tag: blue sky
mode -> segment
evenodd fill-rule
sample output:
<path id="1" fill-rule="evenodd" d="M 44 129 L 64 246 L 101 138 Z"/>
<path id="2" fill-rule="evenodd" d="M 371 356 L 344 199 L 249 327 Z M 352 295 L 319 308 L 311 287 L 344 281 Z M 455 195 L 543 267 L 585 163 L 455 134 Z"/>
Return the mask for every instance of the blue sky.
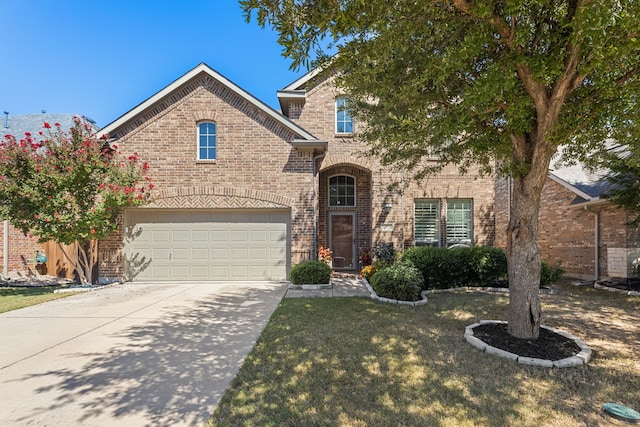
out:
<path id="1" fill-rule="evenodd" d="M 304 74 L 306 70 L 290 71 L 290 60 L 282 57 L 276 34 L 269 29 L 261 29 L 253 19 L 248 25 L 236 0 L 0 0 L 2 23 L 0 82 L 0 113 L 7 110 L 11 115 L 37 113 L 44 110 L 48 113 L 73 113 L 90 117 L 102 127 L 110 123 L 202 62 L 207 64 L 272 107 L 278 108 L 276 92 Z"/>

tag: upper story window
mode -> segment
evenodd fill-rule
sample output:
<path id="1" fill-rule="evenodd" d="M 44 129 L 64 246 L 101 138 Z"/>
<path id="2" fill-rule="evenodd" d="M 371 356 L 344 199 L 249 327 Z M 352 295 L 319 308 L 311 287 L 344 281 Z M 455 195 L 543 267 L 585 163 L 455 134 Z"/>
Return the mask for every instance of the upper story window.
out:
<path id="1" fill-rule="evenodd" d="M 216 144 L 217 140 L 216 133 L 216 124 L 212 122 L 203 122 L 198 124 L 198 160 L 216 160 Z"/>
<path id="2" fill-rule="evenodd" d="M 336 175 L 329 178 L 329 206 L 334 207 L 355 207 L 355 178 L 344 175 Z"/>
<path id="3" fill-rule="evenodd" d="M 353 133 L 353 123 L 352 119 L 351 114 L 348 110 L 347 99 L 345 98 L 336 98 L 336 133 L 341 134 L 349 134 Z"/>

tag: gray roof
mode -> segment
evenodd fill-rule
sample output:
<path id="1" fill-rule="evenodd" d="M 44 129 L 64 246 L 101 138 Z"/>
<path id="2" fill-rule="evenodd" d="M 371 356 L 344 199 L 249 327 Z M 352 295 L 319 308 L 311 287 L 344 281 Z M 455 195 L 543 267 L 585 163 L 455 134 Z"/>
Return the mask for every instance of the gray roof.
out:
<path id="1" fill-rule="evenodd" d="M 0 127 L 2 130 L 2 136 L 9 134 L 19 139 L 24 137 L 25 132 L 30 132 L 34 138 L 38 138 L 38 132 L 44 131 L 43 125 L 46 121 L 53 127 L 55 123 L 59 123 L 63 131 L 68 132 L 70 128 L 74 126 L 73 118 L 77 114 L 57 114 L 41 113 L 43 114 L 7 115 L 2 115 L 0 122 Z M 93 121 L 85 117 L 85 120 L 89 121 L 97 129 L 97 127 Z"/>
<path id="2" fill-rule="evenodd" d="M 603 168 L 593 170 L 578 162 L 573 165 L 568 165 L 552 161 L 549 171 L 550 177 L 575 193 L 577 197 L 572 204 L 577 204 L 600 201 L 606 193 L 615 188 L 614 184 L 607 180 L 607 176 L 612 172 L 609 169 Z M 621 146 L 611 141 L 607 141 L 608 151 L 614 150 L 619 151 Z"/>

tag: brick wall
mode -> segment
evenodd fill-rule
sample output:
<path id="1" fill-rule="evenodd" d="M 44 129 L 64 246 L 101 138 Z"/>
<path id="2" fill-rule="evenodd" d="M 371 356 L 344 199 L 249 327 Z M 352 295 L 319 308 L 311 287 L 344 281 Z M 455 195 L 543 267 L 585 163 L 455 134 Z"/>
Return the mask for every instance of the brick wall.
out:
<path id="1" fill-rule="evenodd" d="M 390 168 L 382 167 L 376 159 L 362 155 L 365 145 L 353 137 L 335 134 L 335 99 L 340 93 L 327 80 L 309 88 L 304 108 L 297 108 L 291 118 L 320 139 L 328 141 L 328 151 L 320 166 L 319 187 L 319 245 L 328 245 L 328 214 L 333 209 L 327 207 L 328 178 L 332 175 L 345 173 L 356 177 L 358 201 L 356 210 L 358 217 L 357 252 L 379 241 L 391 241 L 398 250 L 413 246 L 413 232 L 414 200 L 420 198 L 444 200 L 455 198 L 467 198 L 473 200 L 474 220 L 474 245 L 493 245 L 495 238 L 494 209 L 494 183 L 492 177 L 479 177 L 476 170 L 472 170 L 466 175 L 460 175 L 456 167 L 450 165 L 437 175 L 429 177 L 420 182 L 415 182 L 410 173 L 393 172 Z M 357 132 L 358 124 L 354 126 Z"/>
<path id="2" fill-rule="evenodd" d="M 235 93 L 203 73 L 165 97 L 147 110 L 115 130 L 120 150 L 128 154 L 137 152 L 141 160 L 150 163 L 149 175 L 155 186 L 153 208 L 255 208 L 272 207 L 287 208 L 291 210 L 292 265 L 307 257 L 313 245 L 313 176 L 313 157 L 309 154 L 300 154 L 289 143 L 295 136 L 290 129 L 276 121 Z M 122 276 L 124 234 L 118 233 L 100 243 L 100 276 Z M 214 121 L 217 126 L 217 152 L 215 161 L 197 161 L 197 123 L 204 120 Z"/>
<path id="3" fill-rule="evenodd" d="M 29 263 L 28 260 L 34 258 L 37 250 L 42 250 L 42 246 L 36 238 L 24 235 L 21 231 L 9 225 L 8 239 L 9 243 L 8 254 L 8 272 L 17 271 L 25 272 L 29 269 L 34 269 L 35 263 Z M 3 266 L 5 261 L 4 245 L 0 243 L 0 267 Z M 4 228 L 0 221 L 0 241 L 4 243 Z"/>
<path id="4" fill-rule="evenodd" d="M 608 203 L 592 205 L 587 209 L 583 206 L 579 207 L 570 207 L 577 195 L 552 179 L 547 179 L 541 196 L 540 218 L 538 243 L 542 259 L 552 265 L 564 268 L 566 276 L 589 280 L 594 279 L 596 272 L 595 258 L 596 254 L 596 211 L 598 215 L 599 240 L 598 251 L 598 266 L 600 278 L 610 277 L 608 254 L 610 248 L 629 248 L 638 246 L 638 230 L 627 227 L 628 214 Z M 508 222 L 508 190 L 507 180 L 496 180 L 496 230 L 506 230 Z M 497 246 L 506 247 L 505 234 L 498 233 Z"/>

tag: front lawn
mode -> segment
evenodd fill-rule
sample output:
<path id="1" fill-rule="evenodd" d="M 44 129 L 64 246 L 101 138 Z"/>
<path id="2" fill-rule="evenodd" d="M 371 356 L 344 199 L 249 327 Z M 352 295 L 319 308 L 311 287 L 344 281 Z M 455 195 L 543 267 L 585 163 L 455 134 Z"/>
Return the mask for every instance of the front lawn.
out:
<path id="1" fill-rule="evenodd" d="M 9 311 L 69 296 L 74 293 L 54 293 L 54 290 L 63 286 L 44 286 L 42 287 L 0 287 L 0 313 Z"/>
<path id="2" fill-rule="evenodd" d="M 530 367 L 487 355 L 466 343 L 463 337 L 465 326 L 482 319 L 504 319 L 509 296 L 483 293 L 447 293 L 431 295 L 428 304 L 418 307 L 390 305 L 360 298 L 284 299 L 209 421 L 208 426 L 578 426 L 608 425 L 613 420 L 601 412 L 603 402 L 618 402 L 640 411 L 640 324 L 639 320 L 640 298 L 572 286 L 565 280 L 558 295 L 541 296 L 544 313 L 543 324 L 561 329 L 581 337 L 595 352 L 588 366 L 564 369 Z"/>

